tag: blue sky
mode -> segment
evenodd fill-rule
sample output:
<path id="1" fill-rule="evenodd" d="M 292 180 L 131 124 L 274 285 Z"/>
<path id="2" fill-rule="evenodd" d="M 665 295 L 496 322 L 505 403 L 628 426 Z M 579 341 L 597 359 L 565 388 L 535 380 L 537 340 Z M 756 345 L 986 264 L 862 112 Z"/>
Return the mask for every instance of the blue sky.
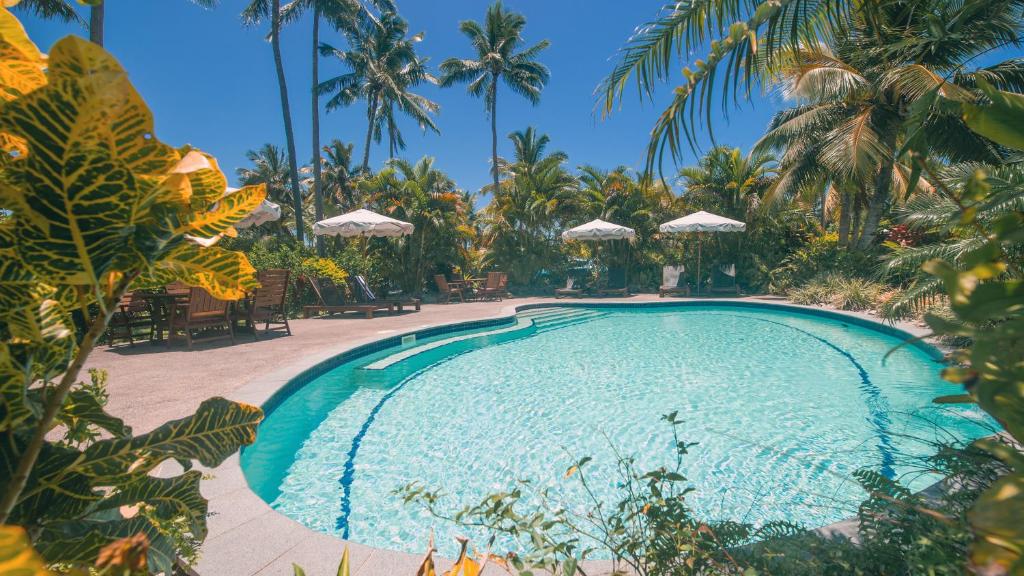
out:
<path id="1" fill-rule="evenodd" d="M 155 113 L 157 137 L 173 145 L 192 144 L 215 155 L 232 181 L 237 167 L 246 165 L 245 152 L 268 142 L 285 145 L 271 46 L 265 39 L 266 30 L 243 29 L 238 16 L 246 2 L 223 0 L 215 10 L 204 10 L 184 0 L 107 0 L 106 47 L 122 61 L 132 80 Z M 540 59 L 551 69 L 551 78 L 538 107 L 505 89 L 498 91 L 499 154 L 512 154 L 506 133 L 532 125 L 551 136 L 551 148 L 567 152 L 572 166 L 588 163 L 606 168 L 642 165 L 648 133 L 672 87 L 666 85 L 659 101 L 642 103 L 631 91 L 620 110 L 604 121 L 594 114 L 594 89 L 611 68 L 614 56 L 636 27 L 656 16 L 663 0 L 506 0 L 506 6 L 526 16 L 525 40 L 531 44 L 545 38 L 552 42 Z M 421 134 L 414 122 L 404 121 L 402 127 L 408 147 L 401 155 L 414 160 L 428 154 L 465 190 L 475 191 L 489 181 L 490 132 L 482 101 L 469 96 L 462 86 L 443 90 L 430 85 L 421 87 L 422 94 L 440 103 L 439 134 Z M 410 32 L 426 32 L 418 48 L 435 69 L 446 56 L 471 57 L 469 43 L 458 30 L 460 20 L 482 20 L 487 4 L 484 0 L 398 0 L 400 12 L 410 23 Z M 300 163 L 311 157 L 310 22 L 307 18 L 284 29 L 282 44 Z M 715 125 L 716 140 L 746 149 L 759 137 L 779 102 L 777 96 L 758 97 Z M 339 139 L 355 143 L 359 155 L 366 127 L 365 106 L 359 102 L 351 108 L 322 115 L 321 140 Z M 62 35 L 85 32 L 72 25 L 41 21 L 20 13 L 32 38 L 45 50 Z M 378 168 L 386 157 L 386 141 L 371 150 L 371 164 Z M 340 72 L 340 67 L 326 58 L 321 65 L 321 79 Z M 328 28 L 321 39 L 339 45 L 344 41 Z"/>

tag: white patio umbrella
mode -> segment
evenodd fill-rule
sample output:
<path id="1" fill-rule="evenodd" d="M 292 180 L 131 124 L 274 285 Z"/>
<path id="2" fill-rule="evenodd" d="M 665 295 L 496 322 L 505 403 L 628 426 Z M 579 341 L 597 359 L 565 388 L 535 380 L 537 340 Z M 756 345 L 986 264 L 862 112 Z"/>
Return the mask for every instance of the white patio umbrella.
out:
<path id="1" fill-rule="evenodd" d="M 627 227 L 607 222 L 599 219 L 596 219 L 587 223 L 570 229 L 563 232 L 562 236 L 564 240 L 598 241 L 622 239 L 631 239 L 635 238 L 635 231 Z"/>
<path id="2" fill-rule="evenodd" d="M 313 227 L 314 235 L 334 235 L 344 237 L 399 237 L 411 234 L 414 230 L 413 224 L 385 216 L 366 209 L 359 209 L 351 212 L 316 222 Z"/>
<path id="3" fill-rule="evenodd" d="M 563 240 L 570 241 L 574 240 L 583 241 L 594 241 L 617 240 L 623 239 L 632 241 L 636 235 L 634 229 L 612 223 L 607 222 L 600 219 L 596 219 L 582 225 L 567 230 L 562 233 Z"/>
<path id="4" fill-rule="evenodd" d="M 700 288 L 701 254 L 701 245 L 702 239 L 701 232 L 740 232 L 745 230 L 745 223 L 703 211 L 699 211 L 660 225 L 659 230 L 663 233 L 679 233 L 696 232 L 698 240 L 697 294 L 699 294 Z"/>

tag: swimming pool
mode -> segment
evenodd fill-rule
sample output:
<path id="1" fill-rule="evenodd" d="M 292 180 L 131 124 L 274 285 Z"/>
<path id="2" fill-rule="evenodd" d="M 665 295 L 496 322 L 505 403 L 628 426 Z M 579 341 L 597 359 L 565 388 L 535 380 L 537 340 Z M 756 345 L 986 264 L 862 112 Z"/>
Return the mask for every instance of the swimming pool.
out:
<path id="1" fill-rule="evenodd" d="M 906 335 L 859 319 L 766 305 L 689 303 L 673 306 L 539 308 L 520 312 L 516 318 L 426 332 L 357 350 L 298 378 L 264 407 L 268 412 L 255 444 L 243 451 L 241 461 L 249 486 L 275 509 L 313 529 L 377 547 L 420 552 L 432 528 L 443 553 L 455 534 L 482 536 L 431 518 L 424 510 L 404 505 L 392 490 L 413 481 L 445 491 L 452 511 L 528 477 L 536 489 L 550 488 L 570 508 L 586 501 L 574 479 L 564 479 L 566 467 L 581 456 L 592 456 L 588 475 L 598 496 L 610 502 L 619 500 L 612 446 L 636 457 L 641 471 L 665 464 L 672 458 L 672 435 L 660 416 L 678 410 L 683 440 L 699 443 L 685 462 L 685 473 L 696 488 L 689 502 L 703 517 L 747 521 L 790 520 L 814 527 L 852 516 L 863 495 L 851 473 L 865 467 L 903 478 L 918 468 L 913 459 L 932 453 L 928 440 L 977 437 L 991 432 L 991 426 L 977 408 L 934 405 L 932 398 L 959 390 L 938 378 L 937 352 L 925 346 L 906 346 L 882 360 Z M 912 488 L 923 488 L 935 478 L 917 475 L 907 478 Z"/>

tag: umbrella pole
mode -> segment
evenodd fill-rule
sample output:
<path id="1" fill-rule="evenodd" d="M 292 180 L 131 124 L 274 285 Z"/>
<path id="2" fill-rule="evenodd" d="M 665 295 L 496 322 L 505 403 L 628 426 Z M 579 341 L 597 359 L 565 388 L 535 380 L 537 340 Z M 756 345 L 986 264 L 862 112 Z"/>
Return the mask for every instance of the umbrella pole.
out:
<path id="1" fill-rule="evenodd" d="M 696 281 L 697 285 L 696 288 L 696 292 L 698 296 L 700 295 L 701 279 L 701 250 L 702 240 L 701 233 L 699 232 L 697 233 L 698 243 L 698 262 L 697 277 Z"/>

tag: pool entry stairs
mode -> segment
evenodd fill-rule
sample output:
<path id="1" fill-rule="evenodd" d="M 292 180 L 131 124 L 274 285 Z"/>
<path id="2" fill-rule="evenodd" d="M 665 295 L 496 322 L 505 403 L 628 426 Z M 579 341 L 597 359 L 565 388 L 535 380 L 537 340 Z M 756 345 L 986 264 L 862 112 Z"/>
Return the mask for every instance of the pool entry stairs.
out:
<path id="1" fill-rule="evenodd" d="M 546 307 L 526 310 L 517 314 L 513 323 L 482 332 L 478 331 L 454 335 L 449 337 L 420 344 L 412 343 L 404 345 L 402 349 L 364 366 L 361 370 L 376 371 L 397 368 L 403 361 L 414 358 L 428 361 L 431 356 L 446 357 L 452 356 L 452 347 L 463 348 L 467 351 L 483 345 L 494 344 L 549 331 L 607 316 L 607 312 L 584 308 L 558 307 Z"/>

